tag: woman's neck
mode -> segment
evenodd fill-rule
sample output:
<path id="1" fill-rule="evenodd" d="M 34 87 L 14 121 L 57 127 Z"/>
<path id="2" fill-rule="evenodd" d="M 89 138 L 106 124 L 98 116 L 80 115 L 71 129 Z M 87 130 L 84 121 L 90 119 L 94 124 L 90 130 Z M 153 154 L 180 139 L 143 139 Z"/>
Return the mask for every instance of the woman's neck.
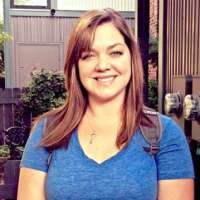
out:
<path id="1" fill-rule="evenodd" d="M 93 100 L 95 99 L 89 98 L 88 109 L 87 107 L 87 112 L 90 112 L 94 117 L 107 119 L 112 118 L 120 117 L 122 112 L 123 106 L 123 101 L 122 99 L 118 99 L 114 101 L 107 101 L 101 102 Z"/>

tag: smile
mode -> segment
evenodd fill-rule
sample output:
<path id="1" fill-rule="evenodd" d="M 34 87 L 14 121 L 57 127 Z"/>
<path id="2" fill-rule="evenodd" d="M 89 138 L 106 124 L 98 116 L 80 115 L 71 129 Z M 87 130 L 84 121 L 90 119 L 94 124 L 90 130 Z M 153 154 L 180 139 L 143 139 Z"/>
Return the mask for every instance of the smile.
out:
<path id="1" fill-rule="evenodd" d="M 111 84 L 116 77 L 115 76 L 111 76 L 109 77 L 100 77 L 96 78 L 97 81 L 102 84 L 106 84 L 107 86 L 107 84 Z"/>

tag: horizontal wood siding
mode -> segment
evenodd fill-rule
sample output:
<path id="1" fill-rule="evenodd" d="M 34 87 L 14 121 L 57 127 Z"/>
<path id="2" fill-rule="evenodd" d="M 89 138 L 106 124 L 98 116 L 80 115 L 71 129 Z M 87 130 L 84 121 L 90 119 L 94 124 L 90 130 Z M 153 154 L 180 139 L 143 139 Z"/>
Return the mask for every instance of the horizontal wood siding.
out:
<path id="1" fill-rule="evenodd" d="M 22 17 L 18 16 L 17 18 L 16 16 L 11 18 L 11 23 L 15 42 L 28 42 L 32 43 L 47 42 L 56 42 L 61 41 L 65 42 L 66 38 L 71 31 L 74 24 L 77 18 L 72 18 L 56 17 L 52 18 L 48 17 Z"/>

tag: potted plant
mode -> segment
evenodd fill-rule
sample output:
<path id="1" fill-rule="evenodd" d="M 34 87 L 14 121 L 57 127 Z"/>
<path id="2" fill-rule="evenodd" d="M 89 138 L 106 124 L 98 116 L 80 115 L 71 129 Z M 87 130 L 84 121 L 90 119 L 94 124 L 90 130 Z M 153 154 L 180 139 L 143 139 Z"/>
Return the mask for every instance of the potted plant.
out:
<path id="1" fill-rule="evenodd" d="M 10 150 L 8 146 L 9 145 L 4 145 L 6 144 L 0 146 L 0 167 L 2 167 L 2 166 L 10 157 Z"/>
<path id="2" fill-rule="evenodd" d="M 0 199 L 3 198 L 8 199 L 12 199 L 16 198 L 18 181 L 19 175 L 19 166 L 24 147 L 25 144 L 27 139 L 27 129 L 24 127 L 13 126 L 15 127 L 11 127 L 4 131 L 5 135 L 4 140 L 4 144 L 0 146 L 0 161 L 1 173 L 3 174 L 2 179 L 4 180 L 0 180 L 5 184 L 0 185 Z"/>
<path id="3" fill-rule="evenodd" d="M 18 178 L 19 165 L 22 155 L 25 143 L 26 143 L 27 137 L 27 131 L 25 127 L 21 127 L 13 126 L 15 127 L 11 127 L 4 131 L 5 135 L 4 140 L 4 144 L 0 146 L 0 163 L 2 168 L 3 166 L 4 170 L 4 180 L 5 184 L 7 183 L 11 183 L 12 181 L 16 181 Z M 13 173 L 16 176 L 14 177 L 13 178 Z"/>
<path id="4" fill-rule="evenodd" d="M 1 145 L 0 148 L 0 184 L 1 182 L 1 185 L 4 180 L 4 165 L 6 161 L 10 158 L 10 151 L 8 146 L 6 145 Z"/>

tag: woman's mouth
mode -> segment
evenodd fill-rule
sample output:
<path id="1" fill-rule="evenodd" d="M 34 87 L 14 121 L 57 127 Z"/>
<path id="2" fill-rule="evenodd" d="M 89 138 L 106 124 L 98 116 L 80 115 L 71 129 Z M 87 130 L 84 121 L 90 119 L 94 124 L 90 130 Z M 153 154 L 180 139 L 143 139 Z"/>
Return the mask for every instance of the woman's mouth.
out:
<path id="1" fill-rule="evenodd" d="M 112 83 L 116 77 L 117 76 L 111 76 L 107 77 L 99 77 L 95 78 L 98 82 L 99 83 L 104 84 L 102 85 L 107 85 L 112 84 Z"/>

